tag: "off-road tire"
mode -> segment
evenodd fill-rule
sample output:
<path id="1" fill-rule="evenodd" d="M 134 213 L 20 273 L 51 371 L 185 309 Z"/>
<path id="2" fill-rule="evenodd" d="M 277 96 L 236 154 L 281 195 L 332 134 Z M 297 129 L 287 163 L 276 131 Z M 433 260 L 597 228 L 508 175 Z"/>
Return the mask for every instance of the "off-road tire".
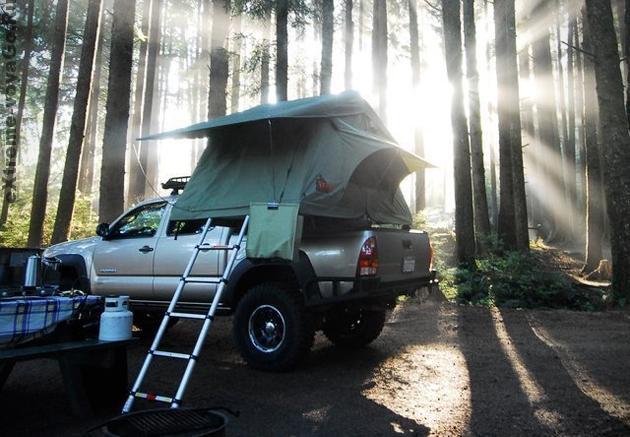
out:
<path id="1" fill-rule="evenodd" d="M 329 314 L 324 322 L 322 327 L 324 335 L 336 346 L 348 348 L 357 348 L 365 346 L 374 341 L 381 333 L 387 317 L 387 312 L 385 309 L 381 310 L 373 310 L 355 309 L 357 310 L 343 309 L 345 310 L 334 311 Z"/>
<path id="2" fill-rule="evenodd" d="M 305 356 L 313 345 L 314 337 L 314 329 L 311 315 L 305 309 L 303 299 L 297 290 L 284 287 L 283 284 L 271 283 L 263 283 L 249 289 L 239 302 L 233 320 L 233 330 L 236 343 L 243 359 L 253 368 L 269 371 L 287 371 L 293 369 Z M 255 339 L 255 328 L 250 336 L 250 324 L 262 307 L 271 308 L 281 315 L 284 335 L 277 343 L 276 350 L 266 352 L 259 349 L 260 345 Z"/>

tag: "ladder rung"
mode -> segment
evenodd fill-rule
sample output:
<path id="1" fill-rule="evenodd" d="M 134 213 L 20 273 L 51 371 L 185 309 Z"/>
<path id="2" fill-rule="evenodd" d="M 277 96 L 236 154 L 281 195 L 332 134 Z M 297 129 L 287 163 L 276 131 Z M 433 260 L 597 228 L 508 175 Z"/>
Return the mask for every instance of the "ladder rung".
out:
<path id="1" fill-rule="evenodd" d="M 202 251 L 224 250 L 229 251 L 227 250 L 240 249 L 240 245 L 197 245 L 196 248 Z"/>
<path id="2" fill-rule="evenodd" d="M 183 278 L 183 280 L 187 283 L 208 284 L 219 284 L 222 280 L 222 278 L 201 279 L 195 279 Z"/>
<path id="3" fill-rule="evenodd" d="M 171 397 L 164 396 L 158 395 L 151 393 L 136 392 L 133 397 L 145 399 L 151 401 L 156 401 L 165 403 L 169 403 L 169 404 L 173 402 L 173 398 Z"/>
<path id="4" fill-rule="evenodd" d="M 169 317 L 175 317 L 187 319 L 200 319 L 202 320 L 207 318 L 207 316 L 206 315 L 190 313 L 185 313 L 173 312 L 169 314 Z"/>
<path id="5" fill-rule="evenodd" d="M 187 360 L 191 358 L 191 355 L 182 353 L 165 351 L 156 350 L 152 352 L 153 355 L 174 358 L 185 359 Z"/>

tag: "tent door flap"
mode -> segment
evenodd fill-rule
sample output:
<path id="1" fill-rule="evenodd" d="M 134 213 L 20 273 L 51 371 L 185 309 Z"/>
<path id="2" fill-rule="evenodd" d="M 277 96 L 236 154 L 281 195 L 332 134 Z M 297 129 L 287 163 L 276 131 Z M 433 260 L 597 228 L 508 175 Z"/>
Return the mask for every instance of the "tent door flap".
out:
<path id="1" fill-rule="evenodd" d="M 275 203 L 250 203 L 250 220 L 248 232 L 246 251 L 248 258 L 278 258 L 292 261 L 297 259 L 298 249 L 302 231 L 302 217 L 298 216 L 299 204 L 289 203 Z"/>

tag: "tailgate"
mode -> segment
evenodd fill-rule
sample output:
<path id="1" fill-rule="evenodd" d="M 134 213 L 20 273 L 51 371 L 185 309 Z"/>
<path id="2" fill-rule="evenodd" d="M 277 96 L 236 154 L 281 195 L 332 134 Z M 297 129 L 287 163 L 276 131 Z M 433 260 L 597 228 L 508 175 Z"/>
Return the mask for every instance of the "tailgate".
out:
<path id="1" fill-rule="evenodd" d="M 377 276 L 384 282 L 394 282 L 426 277 L 430 276 L 430 247 L 428 234 L 420 231 L 408 231 L 388 229 L 372 230 L 377 238 L 378 261 L 379 263 Z"/>

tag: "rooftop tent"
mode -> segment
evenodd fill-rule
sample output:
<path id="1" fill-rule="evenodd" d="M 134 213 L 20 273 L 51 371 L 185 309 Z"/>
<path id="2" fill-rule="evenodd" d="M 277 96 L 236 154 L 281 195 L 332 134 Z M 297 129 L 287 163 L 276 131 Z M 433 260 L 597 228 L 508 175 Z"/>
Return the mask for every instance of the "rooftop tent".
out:
<path id="1" fill-rule="evenodd" d="M 383 224 L 410 224 L 411 214 L 398 187 L 402 179 L 411 172 L 432 166 L 421 158 L 398 147 L 374 111 L 356 92 L 346 92 L 339 95 L 324 96 L 258 106 L 249 110 L 169 132 L 148 136 L 142 140 L 209 137 L 209 143 L 172 213 L 173 220 L 245 216 L 252 203 L 273 203 L 298 204 L 300 215 L 355 219 L 364 218 Z"/>

